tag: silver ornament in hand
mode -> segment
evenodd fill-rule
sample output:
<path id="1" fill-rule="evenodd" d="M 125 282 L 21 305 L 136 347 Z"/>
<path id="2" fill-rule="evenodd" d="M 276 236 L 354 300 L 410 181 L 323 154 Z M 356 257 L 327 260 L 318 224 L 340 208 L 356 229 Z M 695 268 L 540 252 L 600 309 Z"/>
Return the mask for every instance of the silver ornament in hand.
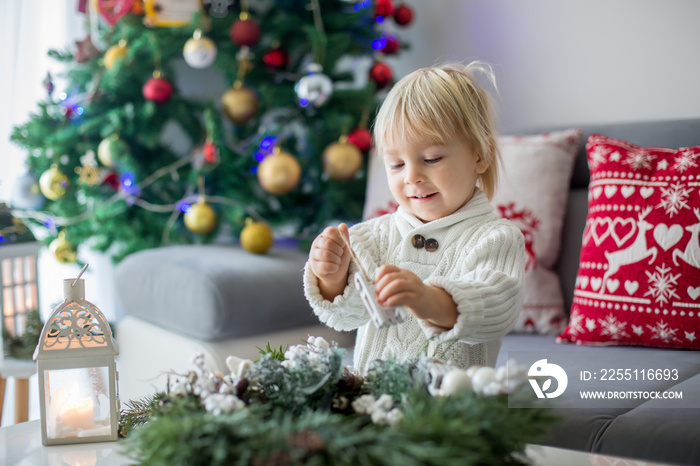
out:
<path id="1" fill-rule="evenodd" d="M 342 232 L 341 235 L 351 255 L 352 259 L 359 271 L 354 274 L 354 282 L 360 294 L 362 301 L 372 320 L 377 328 L 382 328 L 398 324 L 403 322 L 405 310 L 402 306 L 390 307 L 384 307 L 379 305 L 376 299 L 374 289 L 374 283 L 364 269 L 356 255 L 351 247 L 349 240 Z"/>

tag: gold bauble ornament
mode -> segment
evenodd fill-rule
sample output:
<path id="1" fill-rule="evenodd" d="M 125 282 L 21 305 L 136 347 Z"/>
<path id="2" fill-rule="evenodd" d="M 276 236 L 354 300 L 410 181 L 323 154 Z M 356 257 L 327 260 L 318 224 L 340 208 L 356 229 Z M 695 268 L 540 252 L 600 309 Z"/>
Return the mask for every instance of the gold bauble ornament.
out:
<path id="1" fill-rule="evenodd" d="M 217 221 L 217 215 L 213 208 L 201 197 L 197 204 L 193 204 L 188 212 L 184 214 L 184 223 L 188 230 L 195 234 L 204 235 L 210 233 L 216 227 Z"/>
<path id="2" fill-rule="evenodd" d="M 122 40 L 116 45 L 112 46 L 105 51 L 104 60 L 104 67 L 108 70 L 114 67 L 117 61 L 124 58 L 127 53 L 127 49 L 126 42 Z"/>
<path id="3" fill-rule="evenodd" d="M 246 228 L 245 226 L 241 232 L 240 237 L 241 246 L 249 252 L 256 254 L 263 254 L 267 252 L 273 244 L 274 240 L 272 231 L 265 223 L 255 222 L 251 219 L 248 218 Z"/>
<path id="4" fill-rule="evenodd" d="M 40 190 L 45 197 L 51 200 L 55 200 L 61 197 L 65 194 L 68 184 L 68 177 L 58 168 L 56 164 L 54 164 L 40 176 L 39 182 Z"/>
<path id="5" fill-rule="evenodd" d="M 258 166 L 258 179 L 264 190 L 272 194 L 278 195 L 285 194 L 293 189 L 299 182 L 301 175 L 301 168 L 295 157 L 288 153 L 283 151 L 276 147 L 273 153 L 265 158 Z"/>
<path id="6" fill-rule="evenodd" d="M 333 179 L 338 180 L 347 180 L 354 177 L 363 164 L 363 159 L 361 151 L 355 145 L 348 142 L 346 138 L 342 138 L 339 142 L 332 143 L 324 150 L 323 157 L 323 163 L 325 172 Z"/>
<path id="7" fill-rule="evenodd" d="M 223 95 L 221 99 L 222 108 L 227 117 L 236 124 L 241 125 L 245 124 L 257 115 L 259 108 L 259 100 L 257 95 L 253 90 L 238 83 L 236 83 L 233 87 L 229 88 Z"/>
<path id="8" fill-rule="evenodd" d="M 77 250 L 72 243 L 65 239 L 65 234 L 62 230 L 58 237 L 51 242 L 49 246 L 49 249 L 57 260 L 62 263 L 72 263 L 76 261 L 77 257 Z"/>

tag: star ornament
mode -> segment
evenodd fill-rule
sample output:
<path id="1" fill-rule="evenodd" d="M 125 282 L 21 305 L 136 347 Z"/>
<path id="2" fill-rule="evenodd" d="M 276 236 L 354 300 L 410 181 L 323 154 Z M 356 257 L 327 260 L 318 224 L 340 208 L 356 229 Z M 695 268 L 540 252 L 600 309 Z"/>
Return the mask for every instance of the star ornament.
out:
<path id="1" fill-rule="evenodd" d="M 78 63 L 84 63 L 96 58 L 102 54 L 95 46 L 92 42 L 89 34 L 86 38 L 80 41 L 76 41 L 76 51 L 74 55 L 74 60 Z"/>

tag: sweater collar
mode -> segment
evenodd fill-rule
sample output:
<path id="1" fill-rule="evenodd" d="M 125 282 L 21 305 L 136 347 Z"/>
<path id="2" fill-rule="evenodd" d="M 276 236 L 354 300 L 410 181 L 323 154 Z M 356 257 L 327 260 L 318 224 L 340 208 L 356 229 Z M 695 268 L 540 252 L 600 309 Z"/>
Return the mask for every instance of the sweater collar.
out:
<path id="1" fill-rule="evenodd" d="M 407 211 L 401 206 L 397 209 L 396 214 L 397 225 L 402 236 L 431 232 L 450 227 L 457 223 L 468 219 L 482 216 L 493 212 L 493 208 L 489 202 L 485 194 L 477 186 L 470 200 L 463 206 L 452 214 L 430 222 L 425 223 Z"/>

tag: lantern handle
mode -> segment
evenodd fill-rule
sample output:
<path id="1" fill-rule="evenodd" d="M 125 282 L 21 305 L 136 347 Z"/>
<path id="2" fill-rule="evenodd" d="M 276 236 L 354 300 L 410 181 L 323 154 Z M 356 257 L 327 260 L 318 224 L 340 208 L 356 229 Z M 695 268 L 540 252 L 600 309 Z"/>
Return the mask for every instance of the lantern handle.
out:
<path id="1" fill-rule="evenodd" d="M 89 264 L 87 262 L 83 267 L 82 269 L 71 285 L 73 288 L 78 281 L 87 268 Z"/>

